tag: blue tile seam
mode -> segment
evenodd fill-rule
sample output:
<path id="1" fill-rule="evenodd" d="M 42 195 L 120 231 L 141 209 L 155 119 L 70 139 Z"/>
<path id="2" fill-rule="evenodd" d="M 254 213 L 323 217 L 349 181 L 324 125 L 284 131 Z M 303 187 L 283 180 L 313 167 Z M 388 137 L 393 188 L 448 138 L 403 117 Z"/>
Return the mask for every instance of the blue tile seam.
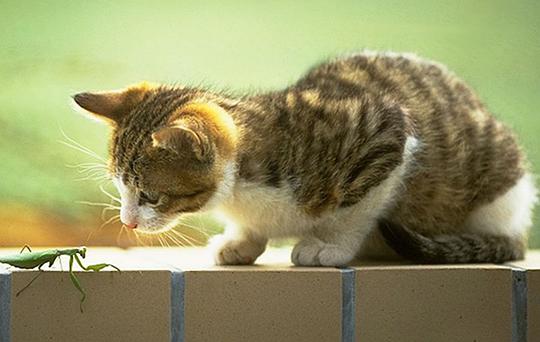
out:
<path id="1" fill-rule="evenodd" d="M 171 342 L 184 342 L 184 291 L 185 289 L 184 272 L 177 270 L 171 270 L 171 320 L 170 324 L 171 332 Z"/>
<path id="2" fill-rule="evenodd" d="M 512 267 L 512 342 L 523 342 L 527 341 L 527 270 L 517 267 Z"/>
<path id="3" fill-rule="evenodd" d="M 9 342 L 11 338 L 10 335 L 11 305 L 11 272 L 5 269 L 0 266 L 0 341 L 5 342 Z"/>
<path id="4" fill-rule="evenodd" d="M 355 273 L 354 269 L 348 268 L 340 268 L 342 275 L 342 342 L 353 342 L 355 339 Z"/>
<path id="5" fill-rule="evenodd" d="M 171 342 L 184 342 L 184 299 L 185 285 L 184 272 L 179 269 L 171 270 Z M 353 269 L 347 268 L 341 268 L 342 280 L 342 342 L 350 342 L 354 341 L 355 335 L 355 320 L 354 316 L 355 310 L 355 273 Z"/>

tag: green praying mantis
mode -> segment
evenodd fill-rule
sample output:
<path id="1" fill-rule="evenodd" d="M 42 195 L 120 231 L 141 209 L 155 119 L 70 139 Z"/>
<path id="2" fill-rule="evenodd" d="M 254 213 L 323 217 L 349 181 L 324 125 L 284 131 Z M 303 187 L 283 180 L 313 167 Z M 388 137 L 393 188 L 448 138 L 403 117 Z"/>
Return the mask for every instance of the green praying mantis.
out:
<path id="1" fill-rule="evenodd" d="M 69 256 L 69 274 L 72 282 L 76 289 L 81 293 L 80 306 L 80 311 L 83 312 L 83 303 L 86 298 L 86 293 L 77 277 L 73 272 L 73 266 L 74 260 L 84 270 L 98 272 L 107 267 L 111 267 L 119 271 L 121 269 L 111 264 L 103 263 L 85 266 L 82 263 L 80 257 L 85 258 L 86 254 L 86 247 L 82 247 L 67 249 L 52 249 L 39 252 L 33 252 L 28 245 L 25 245 L 19 254 L 4 256 L 0 256 L 0 263 L 4 263 L 18 268 L 27 269 L 33 269 L 37 267 L 40 272 L 24 287 L 16 293 L 17 297 L 32 284 L 42 273 L 42 267 L 48 263 L 49 267 L 53 265 L 56 260 L 61 256 Z M 23 253 L 26 248 L 29 252 Z"/>

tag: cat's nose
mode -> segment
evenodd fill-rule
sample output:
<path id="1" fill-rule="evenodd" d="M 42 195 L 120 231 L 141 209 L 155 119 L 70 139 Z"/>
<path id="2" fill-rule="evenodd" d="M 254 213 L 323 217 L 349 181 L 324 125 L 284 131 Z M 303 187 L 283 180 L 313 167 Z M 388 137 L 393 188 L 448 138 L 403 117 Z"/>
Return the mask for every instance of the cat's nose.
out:
<path id="1" fill-rule="evenodd" d="M 131 229 L 136 229 L 138 225 L 137 223 L 124 223 L 125 226 Z"/>
<path id="2" fill-rule="evenodd" d="M 137 228 L 139 219 L 137 209 L 136 207 L 130 206 L 122 205 L 120 212 L 120 219 L 123 224 L 127 227 L 131 229 L 133 229 Z"/>
<path id="3" fill-rule="evenodd" d="M 121 222 L 124 223 L 122 224 L 128 228 L 132 229 L 136 229 L 138 225 L 137 221 L 133 219 L 129 219 L 121 218 Z"/>

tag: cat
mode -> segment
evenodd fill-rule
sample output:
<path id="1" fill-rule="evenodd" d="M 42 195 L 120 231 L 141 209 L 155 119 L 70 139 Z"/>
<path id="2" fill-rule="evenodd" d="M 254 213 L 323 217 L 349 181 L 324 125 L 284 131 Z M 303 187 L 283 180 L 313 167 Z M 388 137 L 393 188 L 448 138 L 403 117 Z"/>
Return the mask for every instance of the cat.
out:
<path id="1" fill-rule="evenodd" d="M 142 83 L 122 90 L 76 94 L 73 98 L 78 106 L 112 127 L 110 147 L 110 172 L 121 196 L 121 220 L 126 226 L 152 235 L 170 229 L 183 214 L 217 209 L 230 221 L 224 233 L 212 240 L 216 264 L 252 264 L 264 251 L 270 238 L 294 237 L 299 239 L 290 257 L 295 265 L 314 266 L 337 266 L 349 264 L 355 257 L 405 258 L 422 263 L 502 262 L 523 258 L 537 193 L 527 161 L 512 132 L 493 117 L 469 87 L 443 66 L 410 54 L 364 52 L 340 57 L 316 65 L 295 83 L 282 90 L 237 96 L 195 88 Z"/>

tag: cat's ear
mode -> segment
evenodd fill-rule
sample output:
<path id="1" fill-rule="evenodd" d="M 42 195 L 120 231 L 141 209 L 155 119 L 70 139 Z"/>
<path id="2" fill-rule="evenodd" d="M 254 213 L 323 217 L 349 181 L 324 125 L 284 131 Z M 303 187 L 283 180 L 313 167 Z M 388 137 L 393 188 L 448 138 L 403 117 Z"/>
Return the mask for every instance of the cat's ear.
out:
<path id="1" fill-rule="evenodd" d="M 204 160 L 210 148 L 208 139 L 206 135 L 199 130 L 196 126 L 182 120 L 177 120 L 170 125 L 160 129 L 152 134 L 152 143 L 154 147 L 159 148 L 166 149 L 178 154 L 190 154 L 200 161 Z"/>
<path id="2" fill-rule="evenodd" d="M 147 92 L 151 90 L 154 86 L 146 82 L 144 82 L 121 90 L 100 92 L 87 92 L 79 93 L 73 96 L 73 100 L 78 106 L 91 114 L 96 119 L 112 124 L 116 124 L 122 120 L 144 97 Z"/>

